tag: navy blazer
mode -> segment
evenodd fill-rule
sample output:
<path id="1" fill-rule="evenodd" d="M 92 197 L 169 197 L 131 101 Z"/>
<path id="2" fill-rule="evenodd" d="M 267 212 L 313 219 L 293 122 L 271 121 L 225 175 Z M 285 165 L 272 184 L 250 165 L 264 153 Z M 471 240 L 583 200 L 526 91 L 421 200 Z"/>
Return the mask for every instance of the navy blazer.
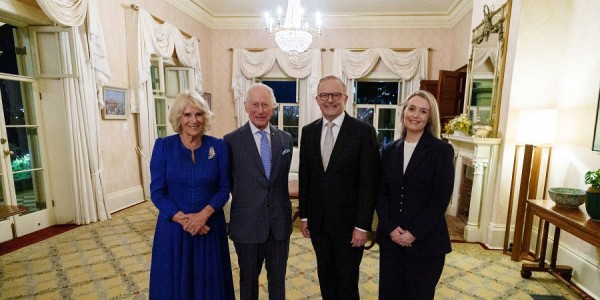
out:
<path id="1" fill-rule="evenodd" d="M 355 227 L 371 231 L 371 226 L 377 195 L 379 168 L 379 160 L 378 145 L 374 128 L 369 124 L 361 121 L 346 114 L 335 142 L 327 169 L 323 168 L 320 143 L 323 124 L 323 119 L 321 118 L 303 127 L 302 134 L 300 152 L 299 185 L 299 214 L 301 218 L 308 218 L 308 225 L 311 232 L 319 232 L 324 224 L 330 234 L 340 238 L 346 238 L 350 241 Z"/>
<path id="2" fill-rule="evenodd" d="M 382 167 L 378 203 L 376 208 L 379 220 L 377 238 L 381 248 L 395 249 L 401 246 L 393 242 L 389 235 L 398 226 L 409 231 L 416 238 L 411 247 L 404 248 L 410 254 L 424 256 L 430 256 L 446 254 L 451 251 L 451 245 L 445 215 L 453 191 L 454 179 L 454 167 L 453 163 L 454 155 L 453 147 L 447 142 L 440 140 L 425 132 L 420 139 L 410 159 L 405 172 L 403 172 L 404 154 L 404 140 L 397 140 L 385 145 L 382 150 Z"/>
<path id="3" fill-rule="evenodd" d="M 291 163 L 293 144 L 291 135 L 270 125 L 271 136 L 271 173 L 269 179 L 265 174 L 264 167 L 250 125 L 246 124 L 223 137 L 229 148 L 229 158 L 230 182 L 232 197 L 230 215 L 230 237 L 233 241 L 241 243 L 262 243 L 266 241 L 271 230 L 275 239 L 280 241 L 288 239 L 292 231 L 291 206 L 288 188 L 288 175 Z"/>

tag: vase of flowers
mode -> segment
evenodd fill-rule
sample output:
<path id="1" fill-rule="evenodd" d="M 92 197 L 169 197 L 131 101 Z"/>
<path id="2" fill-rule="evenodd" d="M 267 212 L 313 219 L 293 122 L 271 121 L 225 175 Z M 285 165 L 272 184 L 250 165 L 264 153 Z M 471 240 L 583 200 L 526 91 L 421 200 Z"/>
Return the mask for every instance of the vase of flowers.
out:
<path id="1" fill-rule="evenodd" d="M 590 185 L 586 192 L 586 200 L 585 204 L 587 212 L 591 219 L 595 221 L 600 221 L 600 169 L 594 171 L 590 171 L 586 172 L 585 177 L 585 183 Z"/>
<path id="2" fill-rule="evenodd" d="M 471 122 L 468 118 L 466 114 L 460 114 L 451 120 L 445 125 L 444 129 L 446 134 L 453 134 L 461 136 L 465 136 L 469 135 L 469 132 L 471 128 Z"/>

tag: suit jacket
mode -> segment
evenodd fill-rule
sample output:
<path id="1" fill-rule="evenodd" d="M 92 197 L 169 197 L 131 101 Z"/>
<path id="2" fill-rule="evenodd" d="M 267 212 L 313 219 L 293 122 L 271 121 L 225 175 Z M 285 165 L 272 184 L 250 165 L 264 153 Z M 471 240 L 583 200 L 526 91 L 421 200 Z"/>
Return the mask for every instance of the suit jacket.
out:
<path id="1" fill-rule="evenodd" d="M 262 243 L 266 241 L 271 230 L 276 241 L 288 239 L 292 231 L 291 210 L 291 205 L 288 188 L 288 175 L 291 162 L 293 147 L 291 135 L 270 125 L 271 151 L 272 155 L 270 180 L 265 174 L 263 165 L 249 123 L 248 123 L 223 137 L 229 147 L 230 169 L 230 183 L 232 194 L 232 198 L 230 214 L 230 237 L 233 241 L 241 243 Z"/>
<path id="2" fill-rule="evenodd" d="M 453 164 L 454 152 L 451 145 L 424 132 L 415 149 L 404 173 L 403 171 L 404 153 L 404 140 L 398 140 L 385 145 L 382 150 L 382 171 L 377 208 L 377 213 L 379 218 L 377 238 L 381 249 L 392 249 L 403 248 L 392 241 L 389 235 L 397 226 L 409 231 L 416 238 L 411 247 L 404 248 L 407 253 L 423 256 L 441 255 L 451 252 L 451 245 L 445 215 L 453 191 L 454 179 L 454 168 Z"/>
<path id="3" fill-rule="evenodd" d="M 308 225 L 311 232 L 319 232 L 324 224 L 328 233 L 336 237 L 351 239 L 354 227 L 370 230 L 377 196 L 379 161 L 378 145 L 374 128 L 369 124 L 361 121 L 346 114 L 334 145 L 327 170 L 323 169 L 320 142 L 322 132 L 323 118 L 319 119 L 303 127 L 300 151 L 299 184 L 299 213 L 301 218 L 308 218 Z"/>

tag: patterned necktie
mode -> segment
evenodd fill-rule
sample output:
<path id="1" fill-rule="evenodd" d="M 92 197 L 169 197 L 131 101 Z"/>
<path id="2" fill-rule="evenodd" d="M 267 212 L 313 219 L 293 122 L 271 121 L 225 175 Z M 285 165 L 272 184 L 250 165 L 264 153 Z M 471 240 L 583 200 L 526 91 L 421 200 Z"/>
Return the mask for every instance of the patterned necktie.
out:
<path id="1" fill-rule="evenodd" d="M 265 170 L 265 174 L 267 178 L 270 178 L 271 166 L 271 151 L 269 143 L 269 140 L 267 136 L 268 133 L 262 130 L 258 132 L 261 134 L 260 147 L 260 154 L 263 165 Z"/>
<path id="2" fill-rule="evenodd" d="M 327 168 L 330 158 L 334 144 L 334 140 L 332 128 L 336 125 L 332 122 L 330 122 L 325 125 L 327 128 L 323 146 L 322 157 L 323 165 L 324 169 L 328 169 Z"/>

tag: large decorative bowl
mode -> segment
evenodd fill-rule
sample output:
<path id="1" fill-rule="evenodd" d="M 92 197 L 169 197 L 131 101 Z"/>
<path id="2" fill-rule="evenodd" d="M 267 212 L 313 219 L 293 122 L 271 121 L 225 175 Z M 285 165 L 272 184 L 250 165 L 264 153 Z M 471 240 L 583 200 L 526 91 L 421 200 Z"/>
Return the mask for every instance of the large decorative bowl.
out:
<path id="1" fill-rule="evenodd" d="M 572 188 L 560 187 L 555 187 L 547 189 L 551 199 L 559 206 L 567 208 L 577 208 L 585 202 L 586 194 L 584 190 Z"/>

